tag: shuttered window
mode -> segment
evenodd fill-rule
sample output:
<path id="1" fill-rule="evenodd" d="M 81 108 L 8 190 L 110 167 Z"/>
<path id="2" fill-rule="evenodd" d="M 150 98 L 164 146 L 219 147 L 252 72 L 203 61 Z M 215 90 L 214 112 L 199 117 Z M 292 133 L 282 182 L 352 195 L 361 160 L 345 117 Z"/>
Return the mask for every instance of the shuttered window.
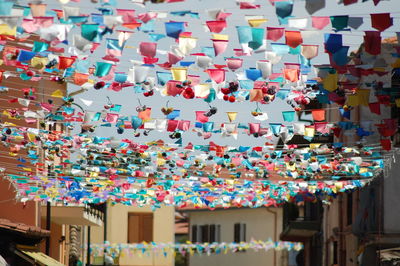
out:
<path id="1" fill-rule="evenodd" d="M 241 223 L 237 223 L 235 224 L 234 225 L 234 242 L 238 243 L 241 242 L 245 242 L 246 240 L 246 224 Z"/>
<path id="2" fill-rule="evenodd" d="M 221 225 L 218 225 L 212 224 L 210 225 L 192 225 L 191 228 L 191 242 L 196 243 L 196 242 L 201 243 L 206 243 L 221 242 Z"/>
<path id="3" fill-rule="evenodd" d="M 145 242 L 149 242 L 153 241 L 153 214 L 151 213 L 129 213 L 128 216 L 128 243 L 139 243 L 145 241 Z"/>

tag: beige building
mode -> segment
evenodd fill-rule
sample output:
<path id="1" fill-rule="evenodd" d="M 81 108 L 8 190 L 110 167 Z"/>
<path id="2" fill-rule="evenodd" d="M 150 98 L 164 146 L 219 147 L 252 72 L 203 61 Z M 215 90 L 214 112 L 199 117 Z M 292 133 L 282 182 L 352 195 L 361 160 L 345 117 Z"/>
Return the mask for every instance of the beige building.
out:
<path id="1" fill-rule="evenodd" d="M 187 210 L 190 223 L 190 240 L 193 242 L 248 242 L 252 240 L 259 240 L 266 241 L 270 239 L 277 242 L 282 228 L 282 208 L 244 208 L 218 209 L 211 211 L 204 209 L 199 209 Z M 270 266 L 284 266 L 289 265 L 289 255 L 287 251 L 278 251 L 272 250 L 255 252 L 250 250 L 233 253 L 204 255 L 195 254 L 189 258 L 189 266 L 222 266 L 226 265 L 233 266 L 244 266 L 242 265 L 255 266 L 267 265 Z"/>
<path id="2" fill-rule="evenodd" d="M 91 230 L 91 243 L 96 244 L 104 243 L 104 233 L 106 230 L 106 240 L 112 243 L 139 243 L 144 241 L 149 242 L 153 241 L 156 242 L 169 243 L 174 242 L 174 224 L 175 220 L 173 207 L 164 206 L 153 212 L 150 207 L 142 207 L 142 208 L 118 204 L 113 206 L 107 205 L 106 222 L 107 229 L 104 231 L 104 226 L 94 227 Z M 150 254 L 137 254 L 121 256 L 113 261 L 115 265 L 128 266 L 143 266 L 147 265 L 158 266 L 170 266 L 174 265 L 174 255 L 171 253 L 166 256 L 160 253 L 152 253 Z M 103 265 L 103 257 L 92 257 L 92 265 Z"/>

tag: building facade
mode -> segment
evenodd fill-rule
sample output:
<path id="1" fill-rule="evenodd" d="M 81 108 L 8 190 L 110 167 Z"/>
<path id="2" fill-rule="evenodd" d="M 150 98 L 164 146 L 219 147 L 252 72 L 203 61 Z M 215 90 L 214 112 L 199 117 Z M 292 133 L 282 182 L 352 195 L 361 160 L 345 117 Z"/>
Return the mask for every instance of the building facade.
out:
<path id="1" fill-rule="evenodd" d="M 382 43 L 380 55 L 373 56 L 365 52 L 364 45 L 349 58 L 348 68 L 350 73 L 340 74 L 338 89 L 351 94 L 348 89 L 357 88 L 352 102 L 345 103 L 353 108 L 351 118 L 347 119 L 339 115 L 338 111 L 330 111 L 327 115 L 329 121 L 339 121 L 353 123 L 364 130 L 372 133 L 366 139 L 365 145 L 376 146 L 378 151 L 384 151 L 381 147 L 381 140 L 390 139 L 392 151 L 382 158 L 385 162 L 385 169 L 367 186 L 361 189 L 339 194 L 330 204 L 306 203 L 302 206 L 285 206 L 283 216 L 288 218 L 289 222 L 284 222 L 283 231 L 281 235 L 281 240 L 301 241 L 305 244 L 303 265 L 350 266 L 396 265 L 400 260 L 398 251 L 400 246 L 400 218 L 399 214 L 398 193 L 400 186 L 399 175 L 400 167 L 398 163 L 400 157 L 397 151 L 399 140 L 398 127 L 399 111 L 398 104 L 400 85 L 400 61 L 398 55 L 397 41 L 391 43 L 386 40 Z M 351 146 L 361 139 L 355 128 L 352 127 L 348 130 L 342 129 L 340 135 L 335 137 L 334 142 L 341 142 L 346 146 Z M 358 97 L 357 90 L 362 90 L 368 96 L 362 100 Z M 379 108 L 379 112 L 371 108 L 370 103 Z"/>
<path id="2" fill-rule="evenodd" d="M 261 208 L 217 209 L 212 211 L 205 209 L 198 209 L 186 210 L 189 218 L 190 239 L 192 243 L 213 242 L 224 242 L 228 243 L 235 242 L 247 242 L 253 240 L 258 240 L 265 241 L 270 240 L 277 241 L 282 228 L 282 208 L 271 208 L 259 207 Z M 296 265 L 293 262 L 296 255 L 295 252 L 289 255 L 287 251 L 278 251 L 272 250 L 256 252 L 249 250 L 223 254 L 195 254 L 190 256 L 189 261 L 189 266 L 201 266 L 206 265 L 211 266 L 228 265 L 233 266 L 248 265 L 257 266 L 261 265 L 286 266 Z"/>
<path id="3" fill-rule="evenodd" d="M 175 212 L 173 207 L 165 206 L 158 209 L 153 212 L 150 207 L 142 207 L 126 206 L 121 204 L 113 205 L 107 205 L 106 218 L 102 226 L 92 228 L 91 233 L 91 243 L 96 244 L 101 244 L 107 241 L 111 243 L 122 243 L 127 244 L 132 243 L 151 242 L 174 243 Z M 130 254 L 126 254 L 114 259 L 114 264 L 124 266 L 143 266 L 147 265 L 162 266 L 170 266 L 174 265 L 174 256 L 170 251 L 166 256 L 159 252 L 153 252 L 144 254 L 140 253 Z M 92 265 L 103 265 L 104 257 L 100 256 L 92 256 Z"/>

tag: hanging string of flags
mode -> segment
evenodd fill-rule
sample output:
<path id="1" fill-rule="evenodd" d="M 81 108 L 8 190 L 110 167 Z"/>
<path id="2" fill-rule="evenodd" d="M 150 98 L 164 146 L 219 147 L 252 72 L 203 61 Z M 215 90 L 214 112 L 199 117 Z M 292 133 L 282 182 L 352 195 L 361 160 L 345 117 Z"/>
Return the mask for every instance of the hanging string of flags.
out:
<path id="1" fill-rule="evenodd" d="M 388 156 L 386 152 L 392 149 L 392 138 L 397 132 L 399 121 L 382 115 L 386 110 L 400 107 L 400 97 L 396 89 L 392 89 L 391 78 L 400 67 L 399 47 L 389 43 L 382 44 L 382 36 L 393 32 L 388 31 L 398 18 L 391 13 L 374 13 L 369 15 L 370 25 L 365 25 L 366 15 L 348 15 L 293 17 L 293 1 L 269 1 L 274 7 L 280 25 L 263 25 L 268 22 L 264 15 L 245 15 L 243 24 L 233 25 L 231 10 L 261 10 L 267 3 L 255 4 L 250 1 L 238 1 L 234 8 L 210 10 L 205 18 L 200 11 L 147 11 L 139 14 L 139 10 L 118 8 L 117 1 L 103 1 L 86 8 L 64 0 L 54 9 L 43 3 L 31 3 L 25 6 L 6 1 L 0 2 L 0 37 L 1 63 L 5 68 L 0 71 L 1 93 L 14 92 L 1 112 L 7 122 L 1 124 L 1 141 L 18 163 L 1 171 L 15 184 L 20 200 L 97 203 L 109 200 L 129 205 L 159 207 L 163 204 L 178 206 L 189 204 L 211 208 L 237 206 L 257 207 L 319 199 L 328 201 L 338 193 L 363 187 L 384 168 Z M 131 88 L 134 95 L 149 99 L 156 94 L 186 101 L 204 100 L 209 106 L 209 111 L 195 111 L 195 121 L 180 118 L 180 110 L 167 106 L 160 109 L 166 118 L 151 117 L 153 108 L 139 104 L 135 114 L 124 115 L 120 113 L 122 106 L 108 100 L 100 110 L 89 111 L 76 105 L 72 95 L 59 90 L 47 94 L 40 90 L 43 81 L 80 87 L 80 91 L 108 90 L 118 92 Z M 270 145 L 230 147 L 215 144 L 183 146 L 182 133 L 193 130 L 206 140 L 216 134 L 237 137 L 240 128 L 246 134 L 271 140 L 278 136 L 283 141 L 282 150 L 271 149 Z M 177 146 L 154 141 L 150 144 L 139 144 L 129 140 L 114 141 L 108 138 L 90 137 L 97 127 L 116 126 L 119 134 L 133 128 L 135 136 L 148 135 L 153 131 L 168 132 Z M 229 123 L 209 121 L 218 109 L 213 105 L 218 102 L 257 102 L 257 108 L 249 112 L 258 122 L 236 122 L 237 111 L 227 112 Z M 366 140 L 373 132 L 377 133 L 377 146 L 347 147 L 341 142 L 321 143 L 316 140 L 321 137 L 339 137 L 351 133 Z M 258 105 L 275 104 L 277 99 L 285 101 L 293 110 L 281 112 L 284 123 L 266 123 L 268 116 Z M 363 32 L 364 45 L 349 56 L 350 46 L 342 39 L 348 30 L 359 32 L 360 25 L 369 28 Z M 45 126 L 59 124 L 72 128 L 77 125 L 81 127 L 81 133 L 68 135 Z M 362 122 L 352 119 L 360 108 L 366 108 L 376 116 Z M 324 1 L 306 1 L 305 7 L 310 15 L 323 8 Z M 311 61 L 322 53 L 328 54 L 330 65 L 313 65 Z M 200 21 L 209 34 L 196 36 L 190 29 Z M 328 108 L 339 110 L 341 121 L 328 121 Z M 312 122 L 304 123 L 296 120 L 296 113 L 311 113 Z M 309 37 L 322 33 L 324 50 Z M 297 135 L 303 136 L 306 144 L 286 144 Z M 44 163 L 39 162 L 38 146 L 44 149 Z M 24 120 L 31 128 L 18 126 L 14 121 Z M 123 62 L 128 51 L 132 54 L 130 65 Z M 168 16 L 179 16 L 183 21 L 171 21 Z M 354 4 L 358 0 L 343 0 L 344 5 Z M 82 99 L 85 106 L 91 106 L 94 101 Z M 29 82 L 33 85 L 18 89 L 23 82 Z M 238 43 L 232 41 L 231 33 L 236 33 Z M 69 152 L 78 154 L 76 159 L 71 160 Z M 54 164 L 56 158 L 63 159 L 61 164 Z M 32 129 L 39 122 L 43 128 Z M 64 102 L 61 108 L 55 100 Z M 179 1 L 150 1 L 170 3 Z M 136 5 L 148 2 L 138 0 Z M 150 38 L 146 42 L 141 35 Z"/>
<path id="2" fill-rule="evenodd" d="M 278 206 L 286 202 L 299 202 L 319 200 L 329 202 L 339 193 L 359 189 L 369 184 L 373 179 L 339 181 L 287 181 L 249 180 L 218 178 L 203 178 L 197 181 L 189 178 L 176 181 L 156 178 L 144 179 L 129 177 L 125 180 L 113 180 L 106 177 L 95 176 L 91 178 L 72 176 L 61 176 L 56 178 L 30 175 L 29 177 L 21 175 L 8 174 L 7 178 L 15 184 L 18 199 L 22 201 L 32 200 L 37 201 L 43 201 L 94 204 L 110 201 L 114 204 L 118 203 L 136 206 L 150 206 L 154 210 L 163 205 L 181 207 L 189 206 L 202 207 L 213 209 L 219 207 L 246 207 L 255 208 L 263 206 Z"/>
<path id="3" fill-rule="evenodd" d="M 282 250 L 292 250 L 299 251 L 303 248 L 303 244 L 300 242 L 272 241 L 273 240 L 262 241 L 253 240 L 249 242 L 231 243 L 216 243 L 218 242 L 210 243 L 193 243 L 189 242 L 185 243 L 166 243 L 158 242 L 126 244 L 118 243 L 120 244 L 112 244 L 108 242 L 101 244 L 91 244 L 90 248 L 92 256 L 103 256 L 105 253 L 113 258 L 117 258 L 121 256 L 147 256 L 151 254 L 156 254 L 162 256 L 166 256 L 173 253 L 175 257 L 178 252 L 184 256 L 187 254 L 193 255 L 195 254 L 200 255 L 204 254 L 208 255 L 215 254 L 226 254 L 229 252 L 235 253 L 236 252 L 249 250 L 254 251 Z"/>

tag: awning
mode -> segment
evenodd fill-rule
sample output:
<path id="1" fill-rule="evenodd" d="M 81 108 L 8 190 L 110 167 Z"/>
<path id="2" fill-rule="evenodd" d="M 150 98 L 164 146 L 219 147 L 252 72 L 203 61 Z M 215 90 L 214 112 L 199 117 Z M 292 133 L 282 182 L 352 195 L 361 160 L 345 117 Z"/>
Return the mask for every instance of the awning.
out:
<path id="1" fill-rule="evenodd" d="M 389 261 L 393 262 L 396 261 L 396 262 L 400 261 L 400 249 L 398 246 L 397 248 L 385 249 L 376 252 L 381 255 L 380 256 L 381 261 Z"/>
<path id="2" fill-rule="evenodd" d="M 32 261 L 36 263 L 37 264 L 45 266 L 65 266 L 65 265 L 54 259 L 41 252 L 32 251 L 24 250 L 20 250 L 16 249 L 15 252 L 16 254 L 24 259 L 28 259 L 26 257 L 30 258 L 28 260 L 28 261 Z"/>

